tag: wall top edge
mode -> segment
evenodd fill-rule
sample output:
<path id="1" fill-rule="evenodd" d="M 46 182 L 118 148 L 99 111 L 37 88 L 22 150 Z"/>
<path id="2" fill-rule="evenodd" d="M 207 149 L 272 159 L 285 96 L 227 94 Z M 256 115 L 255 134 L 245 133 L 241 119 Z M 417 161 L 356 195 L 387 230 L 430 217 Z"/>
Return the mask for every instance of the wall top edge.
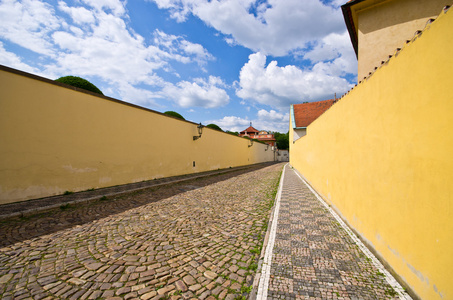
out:
<path id="1" fill-rule="evenodd" d="M 69 89 L 96 97 L 122 105 L 124 105 L 156 114 L 169 118 L 188 123 L 194 125 L 200 125 L 192 121 L 184 120 L 144 107 L 114 98 L 96 93 L 79 88 L 75 87 L 62 83 L 37 75 L 16 69 L 0 64 L 0 71 L 2 71 L 26 77 L 35 80 L 58 86 Z M 227 134 L 238 138 L 242 138 L 228 133 L 220 131 L 207 127 L 203 125 L 204 129 L 214 130 L 217 132 Z"/>
<path id="2" fill-rule="evenodd" d="M 50 84 L 73 90 L 79 92 L 87 94 L 110 101 L 120 104 L 129 106 L 138 109 L 161 115 L 196 125 L 198 125 L 198 123 L 173 117 L 157 111 L 137 105 L 107 96 L 96 93 L 76 87 L 66 84 L 55 81 L 44 77 L 29 73 L 16 69 L 2 65 L 0 63 L 0 70 L 29 78 L 35 80 L 41 81 Z"/>

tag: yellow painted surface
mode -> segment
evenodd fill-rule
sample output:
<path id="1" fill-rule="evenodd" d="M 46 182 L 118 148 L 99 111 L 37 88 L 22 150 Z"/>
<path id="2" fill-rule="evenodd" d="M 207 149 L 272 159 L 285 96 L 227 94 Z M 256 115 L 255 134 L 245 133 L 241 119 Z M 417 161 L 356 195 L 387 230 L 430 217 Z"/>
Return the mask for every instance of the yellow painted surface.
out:
<path id="1" fill-rule="evenodd" d="M 306 135 L 294 143 L 290 142 L 290 162 L 312 185 L 376 251 L 421 299 L 453 299 L 453 133 L 453 95 L 452 91 L 453 59 L 451 52 L 453 45 L 453 10 L 443 14 L 412 43 L 405 46 L 399 54 L 379 69 L 367 80 L 356 87 L 309 126 Z"/>
<path id="2" fill-rule="evenodd" d="M 248 140 L 210 129 L 205 127 L 201 138 L 194 142 L 192 137 L 197 134 L 197 124 L 179 120 L 154 112 L 55 85 L 46 81 L 16 74 L 0 68 L 0 203 L 5 203 L 60 194 L 66 191 L 79 191 L 142 181 L 171 176 L 239 166 L 274 160 L 272 150 L 265 151 L 266 146 L 258 143 L 249 148 Z"/>
<path id="3" fill-rule="evenodd" d="M 452 0 L 388 0 L 384 1 L 380 0 L 368 0 L 360 3 L 353 7 L 356 22 L 358 29 L 358 79 L 361 80 L 381 64 L 381 61 L 386 61 L 389 55 L 393 54 L 397 48 L 402 48 L 406 41 L 412 39 L 416 30 L 423 30 L 428 19 L 435 18 L 440 14 L 443 7 L 452 4 Z"/>

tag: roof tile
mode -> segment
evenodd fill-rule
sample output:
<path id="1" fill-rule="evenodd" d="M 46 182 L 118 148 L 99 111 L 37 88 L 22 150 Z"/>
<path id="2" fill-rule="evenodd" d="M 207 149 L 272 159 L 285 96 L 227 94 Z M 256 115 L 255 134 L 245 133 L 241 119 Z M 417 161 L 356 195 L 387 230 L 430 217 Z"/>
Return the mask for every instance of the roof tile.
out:
<path id="1" fill-rule="evenodd" d="M 249 133 L 258 133 L 259 131 L 253 127 L 251 126 L 249 127 L 243 131 L 239 132 L 242 134 L 246 132 Z"/>
<path id="2" fill-rule="evenodd" d="M 299 104 L 294 104 L 293 106 L 294 112 L 294 116 L 296 127 L 306 127 L 309 125 L 329 108 L 335 103 L 335 99 L 326 100 L 315 102 L 311 102 Z"/>

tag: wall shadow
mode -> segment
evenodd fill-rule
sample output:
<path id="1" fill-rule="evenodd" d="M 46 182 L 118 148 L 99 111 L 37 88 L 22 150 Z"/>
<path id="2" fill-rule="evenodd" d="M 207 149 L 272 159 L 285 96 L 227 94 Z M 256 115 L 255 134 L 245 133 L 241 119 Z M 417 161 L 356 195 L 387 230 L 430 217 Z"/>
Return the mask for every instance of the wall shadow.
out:
<path id="1" fill-rule="evenodd" d="M 151 203 L 155 202 L 192 190 L 200 188 L 244 174 L 262 169 L 278 163 L 279 162 L 253 165 L 243 169 L 235 170 L 221 174 L 212 174 L 206 173 L 206 176 L 177 183 L 171 183 L 159 186 L 153 186 L 137 191 L 128 192 L 120 195 L 107 197 L 87 202 L 83 202 L 74 204 L 62 203 L 60 207 L 41 212 L 31 215 L 11 218 L 0 221 L 0 247 L 5 247 L 20 242 L 37 238 L 43 235 L 51 234 L 74 226 L 81 225 Z M 85 197 L 89 197 L 100 190 L 83 192 Z M 47 201 L 53 197 L 34 200 L 33 202 Z M 71 196 L 80 198 L 80 192 Z M 27 208 L 26 201 L 22 205 Z"/>

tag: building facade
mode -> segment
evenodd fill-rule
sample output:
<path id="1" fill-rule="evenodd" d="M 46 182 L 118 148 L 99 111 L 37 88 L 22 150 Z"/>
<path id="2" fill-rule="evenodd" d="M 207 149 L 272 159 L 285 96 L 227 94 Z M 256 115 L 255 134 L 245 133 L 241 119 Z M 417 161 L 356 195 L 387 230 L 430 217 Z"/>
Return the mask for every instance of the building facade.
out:
<path id="1" fill-rule="evenodd" d="M 260 131 L 256 129 L 250 124 L 250 126 L 246 129 L 240 132 L 239 135 L 241 137 L 247 137 L 251 139 L 255 139 L 262 142 L 274 147 L 276 146 L 276 140 L 274 136 L 274 134 L 270 134 L 269 132 L 265 131 Z"/>

